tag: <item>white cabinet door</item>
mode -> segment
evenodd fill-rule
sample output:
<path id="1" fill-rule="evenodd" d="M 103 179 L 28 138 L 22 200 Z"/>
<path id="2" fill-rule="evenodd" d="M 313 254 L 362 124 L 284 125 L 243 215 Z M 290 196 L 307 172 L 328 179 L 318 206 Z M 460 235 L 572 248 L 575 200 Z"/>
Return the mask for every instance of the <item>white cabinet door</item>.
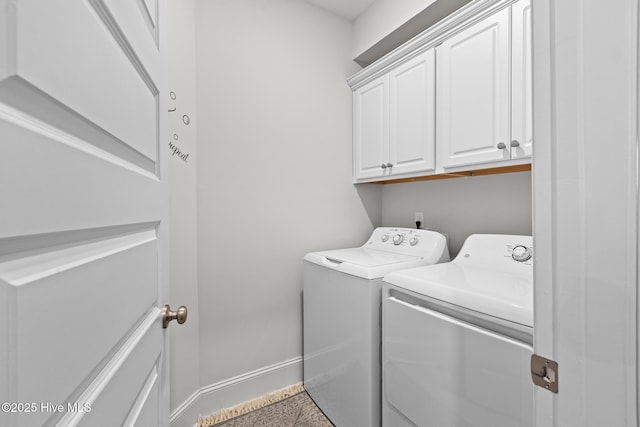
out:
<path id="1" fill-rule="evenodd" d="M 389 145 L 389 108 L 389 75 L 384 75 L 358 89 L 354 93 L 354 171 L 356 179 L 363 179 L 381 177 L 387 172 Z"/>
<path id="2" fill-rule="evenodd" d="M 168 199 L 165 149 L 164 60 L 163 55 L 164 1 L 149 0 L 130 2 L 107 0 L 53 2 L 33 0 L 0 0 L 0 147 L 0 218 L 0 381 L 0 426 L 169 426 L 167 331 L 162 328 L 161 305 L 168 300 Z"/>
<path id="3" fill-rule="evenodd" d="M 435 49 L 430 49 L 391 71 L 389 79 L 390 83 L 390 145 L 389 162 L 393 165 L 388 174 L 394 175 L 425 171 L 433 171 L 435 167 Z"/>
<path id="4" fill-rule="evenodd" d="M 509 146 L 509 96 L 510 62 L 509 48 L 510 30 L 509 9 L 507 8 L 479 22 L 446 40 L 437 49 L 438 66 L 437 75 L 438 82 L 437 91 L 437 126 L 439 155 L 444 168 L 471 165 L 480 163 L 510 159 Z M 505 144 L 505 149 L 496 148 L 499 143 Z"/>
<path id="5" fill-rule="evenodd" d="M 511 147 L 511 159 L 531 157 L 533 137 L 532 126 L 532 109 L 533 105 L 532 98 L 532 58 L 531 5 L 530 0 L 522 0 L 512 5 L 512 99 L 511 138 L 515 147 Z"/>

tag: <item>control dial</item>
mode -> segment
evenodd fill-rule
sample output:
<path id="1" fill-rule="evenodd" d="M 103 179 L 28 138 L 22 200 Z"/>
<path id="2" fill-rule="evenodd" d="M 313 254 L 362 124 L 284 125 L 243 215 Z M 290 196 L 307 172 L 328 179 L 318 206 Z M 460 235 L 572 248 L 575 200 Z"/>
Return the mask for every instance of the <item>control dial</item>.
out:
<path id="1" fill-rule="evenodd" d="M 523 262 L 527 261 L 532 258 L 532 253 L 530 249 L 527 247 L 523 245 L 518 245 L 513 248 L 512 254 L 512 258 L 516 261 L 519 262 Z"/>
<path id="2" fill-rule="evenodd" d="M 387 234 L 383 235 L 381 238 L 382 242 L 384 242 L 388 241 L 389 237 L 389 235 Z"/>
<path id="3" fill-rule="evenodd" d="M 420 240 L 416 237 L 412 237 L 409 241 L 410 245 L 413 246 L 417 245 L 419 241 Z"/>
<path id="4" fill-rule="evenodd" d="M 400 245 L 404 240 L 404 235 L 399 234 L 395 234 L 397 235 L 394 235 L 393 240 L 394 245 Z"/>

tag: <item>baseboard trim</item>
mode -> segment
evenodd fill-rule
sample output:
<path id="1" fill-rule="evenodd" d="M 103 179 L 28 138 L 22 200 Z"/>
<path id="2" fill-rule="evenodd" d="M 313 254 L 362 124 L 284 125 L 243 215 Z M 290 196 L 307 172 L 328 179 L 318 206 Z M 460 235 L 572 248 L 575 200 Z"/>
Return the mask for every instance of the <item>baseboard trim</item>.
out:
<path id="1" fill-rule="evenodd" d="M 264 394 L 298 383 L 302 381 L 302 357 L 297 357 L 282 362 L 245 373 L 204 387 L 194 393 L 171 413 L 170 420 L 171 427 L 193 427 L 199 418 L 210 415 L 224 408 L 228 408 L 256 398 Z"/>

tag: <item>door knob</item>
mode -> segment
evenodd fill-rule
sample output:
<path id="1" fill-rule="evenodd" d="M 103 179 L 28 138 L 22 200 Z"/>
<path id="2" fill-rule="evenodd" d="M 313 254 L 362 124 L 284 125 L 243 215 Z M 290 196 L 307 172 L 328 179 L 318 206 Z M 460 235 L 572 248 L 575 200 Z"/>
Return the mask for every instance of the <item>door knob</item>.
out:
<path id="1" fill-rule="evenodd" d="M 165 305 L 162 311 L 163 324 L 163 328 L 167 328 L 169 324 L 172 320 L 177 320 L 178 324 L 183 324 L 187 319 L 187 309 L 185 306 L 181 306 L 175 311 L 171 311 L 170 305 Z"/>
<path id="2" fill-rule="evenodd" d="M 520 145 L 520 144 L 517 140 L 513 140 L 510 142 L 510 146 L 516 148 L 514 147 L 519 147 Z"/>
<path id="3" fill-rule="evenodd" d="M 506 149 L 506 144 L 502 142 L 501 142 L 497 144 L 497 148 L 500 149 Z"/>

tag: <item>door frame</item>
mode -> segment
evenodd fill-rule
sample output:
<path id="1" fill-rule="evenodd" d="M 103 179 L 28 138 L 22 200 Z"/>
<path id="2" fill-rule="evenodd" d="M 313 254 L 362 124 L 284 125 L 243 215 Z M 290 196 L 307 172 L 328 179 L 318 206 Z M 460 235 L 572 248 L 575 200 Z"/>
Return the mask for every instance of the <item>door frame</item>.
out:
<path id="1" fill-rule="evenodd" d="M 638 311 L 638 200 L 638 0 L 623 0 L 613 5 L 593 0 L 536 0 L 533 4 L 533 36 L 534 92 L 533 227 L 535 256 L 534 347 L 536 353 L 559 362 L 558 395 L 537 387 L 534 398 L 535 427 L 612 425 L 638 426 Z"/>

